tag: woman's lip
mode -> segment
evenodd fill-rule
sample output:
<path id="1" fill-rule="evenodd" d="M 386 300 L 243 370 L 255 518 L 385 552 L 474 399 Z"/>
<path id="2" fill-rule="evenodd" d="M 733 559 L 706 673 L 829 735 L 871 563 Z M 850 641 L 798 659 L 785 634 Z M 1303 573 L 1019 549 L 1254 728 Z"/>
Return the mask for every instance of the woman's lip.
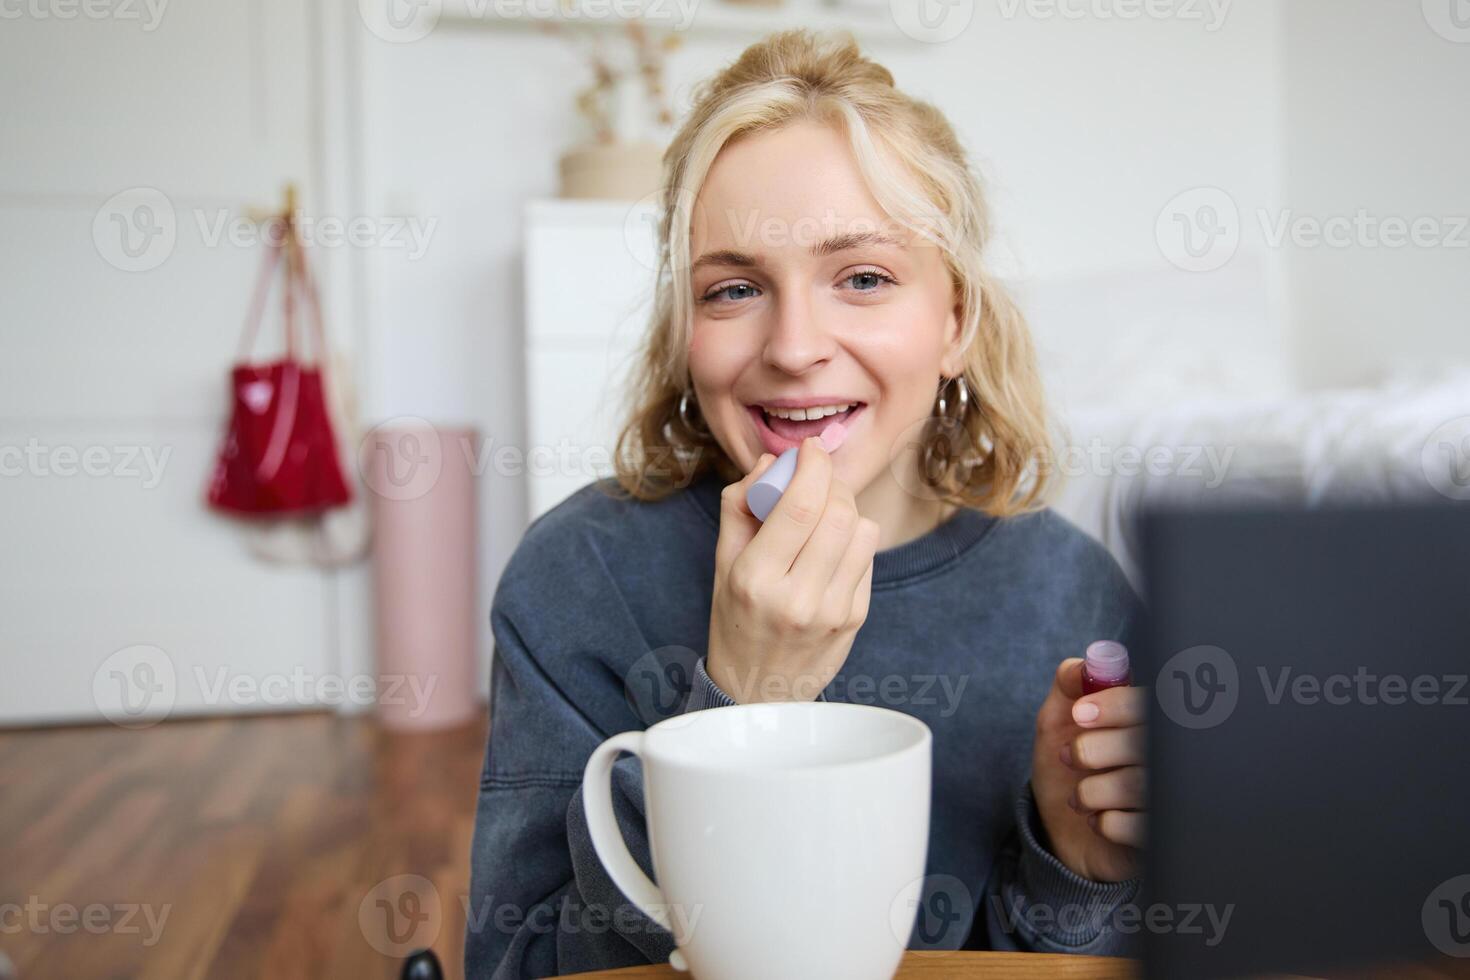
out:
<path id="1" fill-rule="evenodd" d="M 787 450 L 799 446 L 799 441 L 784 437 L 771 430 L 765 421 L 762 409 L 759 405 L 753 405 L 748 408 L 764 451 L 778 456 Z M 863 404 L 859 404 L 842 417 L 831 416 L 832 422 L 841 421 L 850 431 L 854 421 L 867 406 Z"/>
<path id="2" fill-rule="evenodd" d="M 797 398 L 784 398 L 768 400 L 756 403 L 752 403 L 747 407 L 760 408 L 775 408 L 790 409 L 832 405 L 855 404 L 859 405 L 864 404 L 863 400 L 851 397 L 823 395 Z"/>

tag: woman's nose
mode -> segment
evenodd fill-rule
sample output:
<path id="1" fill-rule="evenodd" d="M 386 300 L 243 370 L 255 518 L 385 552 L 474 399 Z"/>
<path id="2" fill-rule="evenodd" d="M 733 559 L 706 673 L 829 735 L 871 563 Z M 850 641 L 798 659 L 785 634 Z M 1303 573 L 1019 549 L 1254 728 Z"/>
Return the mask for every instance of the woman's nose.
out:
<path id="1" fill-rule="evenodd" d="M 835 339 L 823 325 L 807 298 L 793 299 L 788 293 L 777 305 L 763 353 L 764 363 L 785 373 L 798 375 L 830 359 L 835 349 Z"/>

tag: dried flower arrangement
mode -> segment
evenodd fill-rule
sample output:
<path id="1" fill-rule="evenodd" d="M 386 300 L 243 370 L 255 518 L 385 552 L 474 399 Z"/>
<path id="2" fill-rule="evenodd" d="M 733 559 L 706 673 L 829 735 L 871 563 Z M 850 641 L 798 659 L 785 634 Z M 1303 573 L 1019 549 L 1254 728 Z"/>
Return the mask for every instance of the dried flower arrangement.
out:
<path id="1" fill-rule="evenodd" d="M 680 46 L 682 39 L 675 31 L 652 29 L 646 24 L 630 19 L 623 30 L 633 58 L 616 59 L 609 51 L 608 35 L 614 32 L 598 29 L 574 32 L 561 23 L 547 22 L 542 25 L 548 32 L 562 34 L 585 33 L 591 36 L 591 43 L 585 48 L 593 74 L 593 82 L 576 93 L 576 105 L 580 114 L 591 126 L 595 143 L 605 145 L 639 140 L 650 134 L 643 132 L 619 132 L 619 95 L 625 85 L 631 83 L 635 77 L 642 81 L 642 97 L 646 103 L 647 115 L 643 125 L 662 131 L 673 125 L 674 116 L 663 81 L 666 55 Z M 563 0 L 563 8 L 574 7 L 576 0 Z"/>

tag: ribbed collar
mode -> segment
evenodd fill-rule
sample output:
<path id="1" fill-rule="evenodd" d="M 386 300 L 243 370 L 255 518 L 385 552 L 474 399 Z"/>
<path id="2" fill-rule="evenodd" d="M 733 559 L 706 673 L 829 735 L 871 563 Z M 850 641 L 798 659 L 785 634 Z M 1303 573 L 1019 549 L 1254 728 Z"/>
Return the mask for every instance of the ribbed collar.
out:
<path id="1" fill-rule="evenodd" d="M 955 560 L 983 537 L 996 522 L 995 518 L 975 508 L 961 508 L 939 527 L 907 543 L 878 552 L 874 559 L 873 587 L 893 587 L 938 570 Z M 720 512 L 720 495 L 724 485 L 717 476 L 710 475 L 694 483 L 685 491 L 717 532 Z"/>

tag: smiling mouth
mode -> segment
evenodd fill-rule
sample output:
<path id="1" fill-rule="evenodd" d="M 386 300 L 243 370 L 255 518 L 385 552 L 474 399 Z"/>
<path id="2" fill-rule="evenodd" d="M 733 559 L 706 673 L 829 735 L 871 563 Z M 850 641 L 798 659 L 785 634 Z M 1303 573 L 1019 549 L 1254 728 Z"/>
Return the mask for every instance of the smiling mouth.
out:
<path id="1" fill-rule="evenodd" d="M 800 444 L 806 438 L 820 436 L 824 429 L 836 422 L 848 425 L 866 407 L 866 403 L 858 401 L 831 405 L 817 408 L 810 418 L 796 418 L 791 416 L 809 414 L 807 409 L 767 408 L 759 404 L 747 406 L 766 451 L 777 454 Z"/>

